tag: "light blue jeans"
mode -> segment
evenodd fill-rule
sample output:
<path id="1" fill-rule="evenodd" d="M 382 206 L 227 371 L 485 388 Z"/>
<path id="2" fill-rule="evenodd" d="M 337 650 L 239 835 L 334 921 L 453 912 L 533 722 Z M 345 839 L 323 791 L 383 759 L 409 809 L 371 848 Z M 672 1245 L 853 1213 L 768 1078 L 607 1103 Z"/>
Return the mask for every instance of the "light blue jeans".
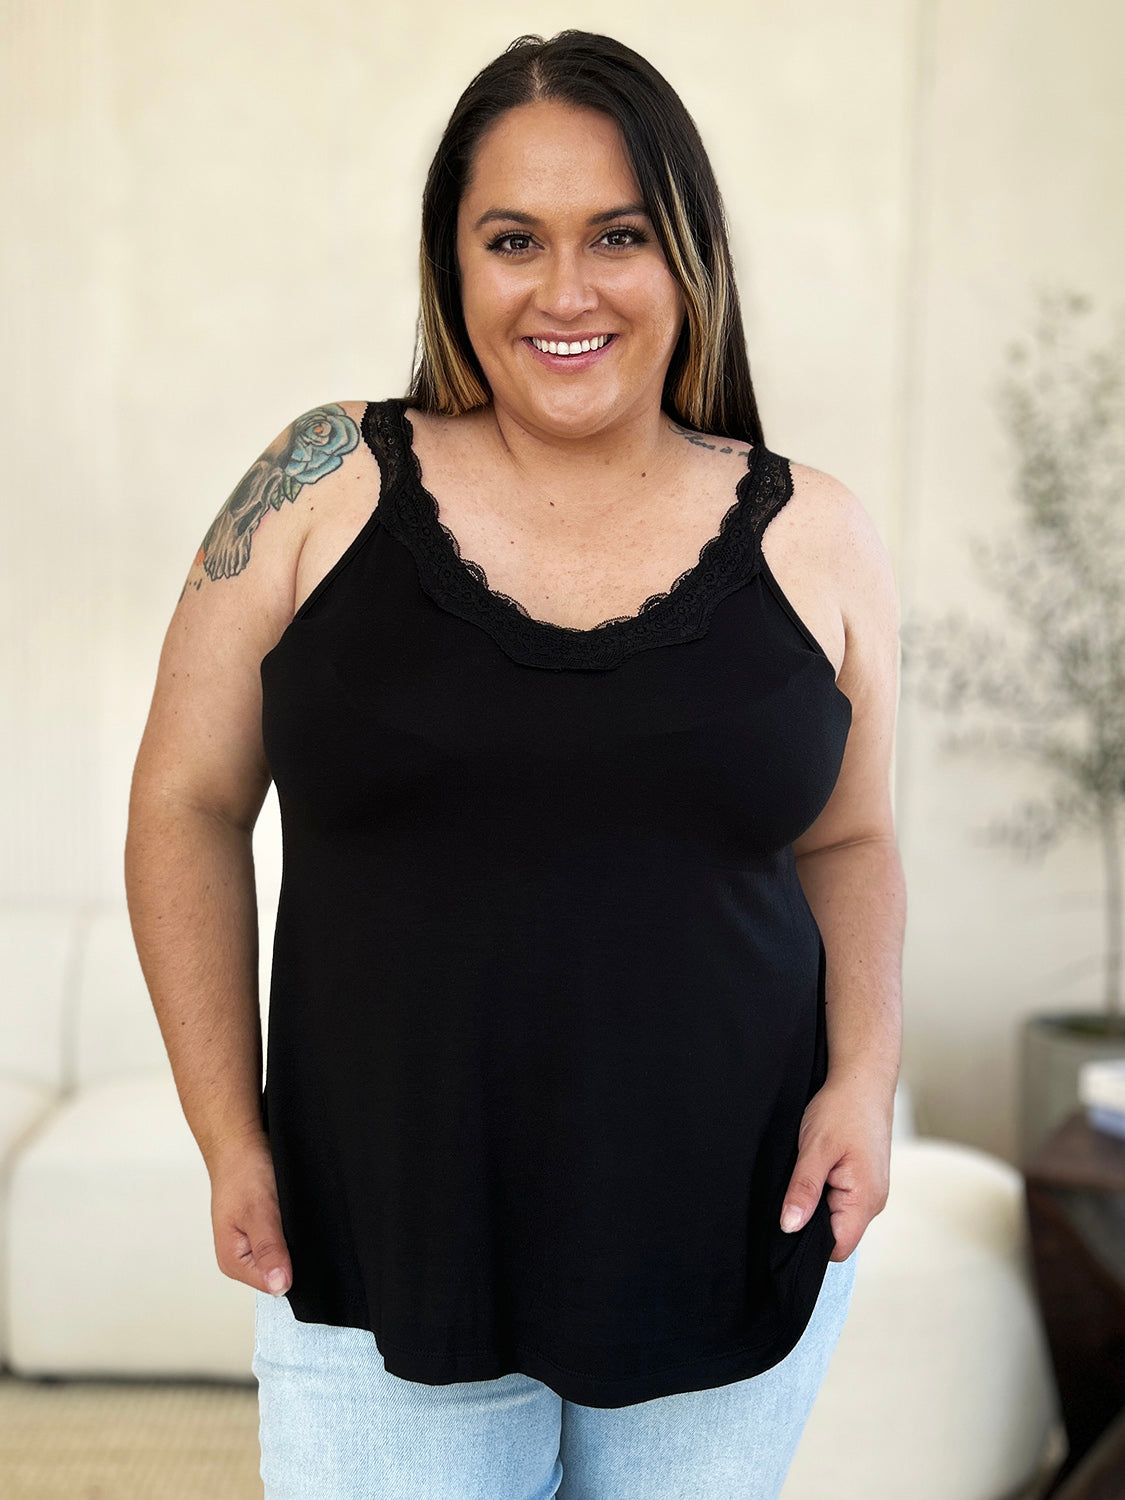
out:
<path id="1" fill-rule="evenodd" d="M 830 1262 L 809 1325 L 785 1359 L 756 1377 L 711 1389 L 675 1394 L 620 1408 L 592 1408 L 564 1400 L 543 1383 L 519 1372 L 485 1381 L 429 1385 L 388 1374 L 370 1331 L 296 1321 L 287 1300 L 256 1291 L 254 1373 L 258 1379 L 261 1461 L 265 1500 L 601 1500 L 776 1500 L 850 1309 L 858 1247 L 844 1262 Z"/>

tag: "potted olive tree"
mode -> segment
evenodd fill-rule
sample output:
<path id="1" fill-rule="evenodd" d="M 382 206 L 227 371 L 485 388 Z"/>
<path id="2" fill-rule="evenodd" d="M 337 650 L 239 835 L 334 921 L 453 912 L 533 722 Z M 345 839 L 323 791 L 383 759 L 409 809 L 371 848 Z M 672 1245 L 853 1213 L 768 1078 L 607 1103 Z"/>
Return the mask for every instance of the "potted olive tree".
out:
<path id="1" fill-rule="evenodd" d="M 1032 341 L 1010 345 L 998 403 L 1016 451 L 1016 524 L 998 544 L 971 537 L 968 544 L 983 581 L 1002 599 L 1008 628 L 998 631 L 954 610 L 931 622 L 913 614 L 903 622 L 902 691 L 944 716 L 943 748 L 1030 761 L 1042 774 L 1042 794 L 1022 802 L 981 831 L 982 840 L 1027 857 L 1040 857 L 1069 835 L 1094 840 L 1100 853 L 1104 918 L 1102 952 L 1079 957 L 1080 968 L 1100 974 L 1100 1008 L 1057 1010 L 1028 1017 L 1021 1038 L 1021 1148 L 1025 1156 L 1045 1134 L 1078 1106 L 1077 1078 L 1080 1065 L 1092 1057 L 1125 1056 L 1125 1016 L 1122 1003 L 1123 898 L 1122 843 L 1125 779 L 1125 371 L 1121 330 L 1103 347 L 1082 347 L 1082 322 L 1092 307 L 1081 293 L 1042 292 Z"/>

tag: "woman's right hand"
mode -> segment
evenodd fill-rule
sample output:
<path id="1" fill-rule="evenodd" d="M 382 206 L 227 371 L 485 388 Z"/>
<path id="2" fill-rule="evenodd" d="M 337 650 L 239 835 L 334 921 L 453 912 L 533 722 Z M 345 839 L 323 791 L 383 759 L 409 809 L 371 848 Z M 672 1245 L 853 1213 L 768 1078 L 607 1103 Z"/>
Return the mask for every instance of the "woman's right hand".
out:
<path id="1" fill-rule="evenodd" d="M 212 1191 L 211 1206 L 215 1249 L 218 1266 L 225 1275 L 276 1297 L 285 1294 L 292 1284 L 292 1268 L 282 1230 L 274 1167 L 266 1134 L 229 1143 L 212 1155 L 208 1163 Z"/>

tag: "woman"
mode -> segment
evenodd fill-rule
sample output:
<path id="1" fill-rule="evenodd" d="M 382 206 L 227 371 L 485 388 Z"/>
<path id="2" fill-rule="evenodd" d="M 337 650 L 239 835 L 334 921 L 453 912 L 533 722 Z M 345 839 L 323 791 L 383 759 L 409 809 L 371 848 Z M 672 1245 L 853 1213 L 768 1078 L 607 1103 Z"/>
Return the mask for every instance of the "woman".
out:
<path id="1" fill-rule="evenodd" d="M 470 84 L 447 126 L 424 191 L 420 357 L 406 398 L 334 403 L 303 414 L 262 454 L 208 531 L 171 622 L 134 778 L 127 860 L 133 927 L 187 1117 L 209 1167 L 218 1266 L 254 1289 L 265 1497 L 770 1496 L 778 1493 L 848 1309 L 858 1240 L 887 1199 L 904 902 L 888 789 L 897 671 L 897 606 L 889 560 L 861 505 L 841 483 L 765 448 L 747 365 L 719 193 L 693 123 L 667 82 L 637 54 L 606 36 L 521 37 Z M 279 788 L 285 859 L 273 958 L 265 1093 L 262 1097 L 251 832 L 272 776 Z"/>

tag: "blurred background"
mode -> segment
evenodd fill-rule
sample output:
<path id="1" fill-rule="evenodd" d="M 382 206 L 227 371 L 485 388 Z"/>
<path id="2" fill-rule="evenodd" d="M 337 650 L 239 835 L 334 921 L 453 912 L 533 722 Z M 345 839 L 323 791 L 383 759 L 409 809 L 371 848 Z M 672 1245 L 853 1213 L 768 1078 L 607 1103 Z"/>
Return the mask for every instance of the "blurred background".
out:
<path id="1" fill-rule="evenodd" d="M 597 4 L 200 0 L 169 8 L 128 0 L 3 0 L 0 167 L 6 227 L 0 247 L 6 425 L 0 698 L 4 707 L 0 892 L 0 1121 L 4 1352 L 13 1377 L 245 1380 L 253 1298 L 214 1267 L 205 1173 L 183 1120 L 124 921 L 122 861 L 129 784 L 167 623 L 204 530 L 248 466 L 286 422 L 319 403 L 402 393 L 414 347 L 420 202 L 425 171 L 451 108 L 472 75 L 518 35 L 577 27 L 611 34 L 642 52 L 673 84 L 698 124 L 726 201 L 753 377 L 769 447 L 840 478 L 864 501 L 890 551 L 909 628 L 961 610 L 1031 670 L 1050 667 L 1032 620 L 1014 621 L 974 560 L 973 536 L 1014 557 L 1034 534 L 1027 452 L 1001 399 L 1013 344 L 1040 370 L 1040 436 L 1051 424 L 1053 379 L 1081 406 L 1125 305 L 1125 8 L 1110 0 L 720 0 L 706 8 L 612 0 Z M 1044 794 L 1046 765 L 997 742 L 955 752 L 947 742 L 955 690 L 946 661 L 944 688 L 927 702 L 905 673 L 894 770 L 896 820 L 908 884 L 902 1130 L 930 1152 L 914 1198 L 904 1166 L 900 1223 L 916 1211 L 916 1238 L 885 1252 L 913 1337 L 923 1337 L 921 1268 L 944 1280 L 933 1246 L 944 1202 L 971 1238 L 993 1223 L 993 1241 L 964 1251 L 978 1290 L 960 1312 L 1008 1381 L 1004 1407 L 969 1399 L 957 1418 L 917 1384 L 907 1445 L 854 1493 L 998 1500 L 1030 1477 L 1059 1395 L 1024 1195 L 1027 1156 L 1076 1105 L 1076 1066 L 1088 1056 L 1125 1056 L 1125 1038 L 1089 1032 L 1053 1083 L 1027 1048 L 1035 1017 L 1106 1012 L 1113 925 L 1115 807 L 1101 799 L 1102 821 L 1063 827 L 1030 859 L 983 837 L 991 821 Z M 1107 422 L 1059 424 L 1056 469 L 1119 496 Z M 281 843 L 272 791 L 257 828 L 264 1010 Z M 31 1409 L 7 1406 L 0 1429 L 23 1494 L 54 1495 L 52 1474 L 18 1446 Z M 819 1405 L 785 1496 L 821 1495 L 813 1451 Z M 1115 1140 L 1095 1141 L 1106 1203 L 1125 1188 Z M 122 1224 L 151 1228 L 152 1301 Z M 261 1493 L 243 1477 L 189 1481 L 206 1495 Z M 976 1455 L 959 1468 L 947 1435 L 922 1462 L 927 1421 Z M 1093 711 L 1078 697 L 1059 706 L 1080 744 Z M 1098 446 L 1109 458 L 1094 479 L 1066 458 Z M 954 1188 L 954 1160 L 979 1183 Z M 1064 331 L 1042 336 L 1046 307 Z"/>

